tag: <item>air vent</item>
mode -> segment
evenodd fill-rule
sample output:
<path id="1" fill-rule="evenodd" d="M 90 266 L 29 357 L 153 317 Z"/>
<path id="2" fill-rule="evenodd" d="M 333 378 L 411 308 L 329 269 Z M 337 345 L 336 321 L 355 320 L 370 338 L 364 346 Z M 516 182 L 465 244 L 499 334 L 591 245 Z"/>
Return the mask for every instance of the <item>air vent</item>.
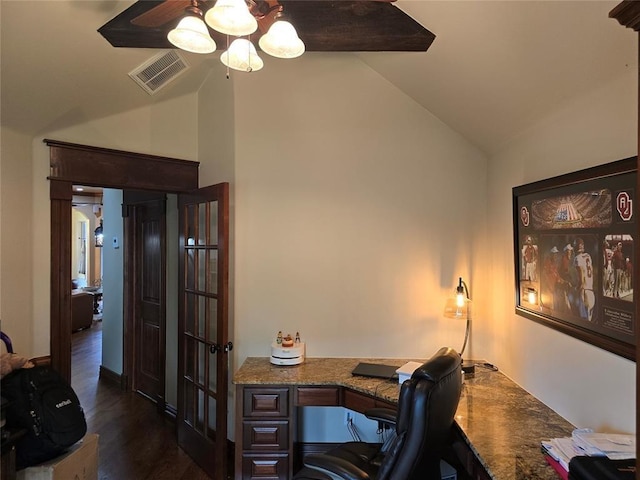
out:
<path id="1" fill-rule="evenodd" d="M 185 59 L 175 50 L 170 50 L 155 56 L 128 74 L 129 76 L 149 94 L 152 95 L 179 76 L 189 68 L 189 66 Z"/>

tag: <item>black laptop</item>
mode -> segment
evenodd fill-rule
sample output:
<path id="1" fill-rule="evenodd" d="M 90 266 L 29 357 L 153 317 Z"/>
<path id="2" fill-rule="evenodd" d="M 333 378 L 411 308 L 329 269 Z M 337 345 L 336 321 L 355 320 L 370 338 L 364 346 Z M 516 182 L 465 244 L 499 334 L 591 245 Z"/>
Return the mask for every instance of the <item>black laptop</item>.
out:
<path id="1" fill-rule="evenodd" d="M 352 375 L 376 378 L 389 379 L 397 379 L 398 375 L 395 371 L 400 367 L 381 364 L 367 363 L 361 362 L 352 370 Z"/>

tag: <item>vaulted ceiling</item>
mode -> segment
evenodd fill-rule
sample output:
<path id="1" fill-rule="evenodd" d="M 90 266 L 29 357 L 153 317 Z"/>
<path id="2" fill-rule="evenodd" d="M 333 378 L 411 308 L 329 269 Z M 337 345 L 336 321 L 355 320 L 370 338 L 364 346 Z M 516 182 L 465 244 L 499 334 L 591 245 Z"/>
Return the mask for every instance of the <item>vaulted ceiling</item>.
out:
<path id="1" fill-rule="evenodd" d="M 311 59 L 328 55 L 351 55 L 359 58 L 409 96 L 488 154 L 575 96 L 593 91 L 632 69 L 637 72 L 637 35 L 607 16 L 619 2 L 598 0 L 576 1 L 507 0 L 503 1 L 398 0 L 387 6 L 399 9 L 436 36 L 427 51 L 385 51 L 306 53 Z M 146 61 L 158 51 L 145 48 L 115 48 L 96 30 L 133 5 L 135 1 L 89 0 L 56 0 L 32 2 L 21 0 L 0 0 L 1 124 L 33 136 L 49 127 L 112 114 L 156 101 L 134 84 L 128 76 L 132 68 Z M 211 59 L 188 54 L 192 69 L 157 95 L 163 97 L 176 96 L 195 90 L 213 63 Z"/>

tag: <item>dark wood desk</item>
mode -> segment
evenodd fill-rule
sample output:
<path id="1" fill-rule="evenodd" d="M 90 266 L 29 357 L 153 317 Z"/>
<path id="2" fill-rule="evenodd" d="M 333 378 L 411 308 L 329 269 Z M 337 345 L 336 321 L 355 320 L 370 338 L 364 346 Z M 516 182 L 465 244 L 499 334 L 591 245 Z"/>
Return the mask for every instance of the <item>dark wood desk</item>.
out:
<path id="1" fill-rule="evenodd" d="M 267 357 L 249 357 L 234 375 L 233 382 L 236 386 L 235 465 L 235 479 L 270 478 L 291 479 L 297 466 L 294 457 L 294 438 L 298 421 L 297 406 L 340 406 L 361 412 L 374 406 L 396 407 L 400 386 L 395 382 L 352 376 L 351 371 L 359 361 L 400 365 L 409 360 L 395 359 L 307 358 L 304 364 L 291 367 L 272 366 Z M 466 378 L 461 399 L 456 415 L 456 451 L 469 476 L 477 480 L 557 480 L 558 476 L 541 455 L 540 442 L 548 438 L 569 436 L 575 427 L 501 373 L 479 368 L 473 378 Z"/>

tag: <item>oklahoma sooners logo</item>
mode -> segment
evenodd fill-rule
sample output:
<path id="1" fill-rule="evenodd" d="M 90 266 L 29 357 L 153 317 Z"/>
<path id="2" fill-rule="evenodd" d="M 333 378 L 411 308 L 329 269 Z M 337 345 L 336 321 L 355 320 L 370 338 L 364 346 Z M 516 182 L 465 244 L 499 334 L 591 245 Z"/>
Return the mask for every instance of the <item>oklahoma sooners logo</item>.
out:
<path id="1" fill-rule="evenodd" d="M 520 214 L 522 223 L 525 227 L 529 226 L 530 218 L 529 212 L 526 206 L 522 206 L 521 209 Z"/>
<path id="2" fill-rule="evenodd" d="M 633 201 L 627 192 L 619 192 L 616 198 L 616 204 L 617 210 L 620 216 L 623 221 L 628 221 L 632 218 L 633 212 Z"/>

